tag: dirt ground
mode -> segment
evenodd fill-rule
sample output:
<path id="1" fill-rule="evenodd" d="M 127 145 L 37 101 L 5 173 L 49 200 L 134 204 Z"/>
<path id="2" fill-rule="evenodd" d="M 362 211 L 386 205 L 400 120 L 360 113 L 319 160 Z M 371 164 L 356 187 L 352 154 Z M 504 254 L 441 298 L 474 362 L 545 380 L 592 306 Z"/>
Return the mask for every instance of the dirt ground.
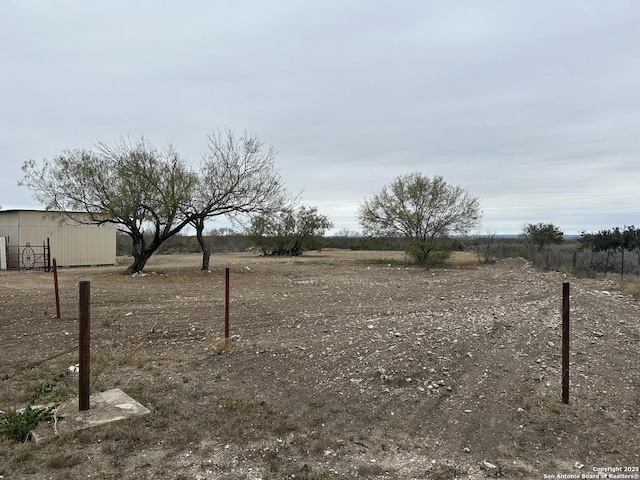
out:
<path id="1" fill-rule="evenodd" d="M 124 266 L 69 269 L 59 271 L 62 317 L 56 320 L 52 273 L 0 273 L 0 411 L 22 407 L 38 388 L 78 361 L 76 352 L 59 355 L 77 345 L 79 280 L 91 281 L 92 388 L 96 391 L 118 387 L 150 409 L 151 415 L 83 431 L 45 444 L 0 442 L 0 478 L 42 479 L 91 478 L 180 479 L 410 479 L 551 478 L 560 475 L 594 475 L 604 468 L 621 467 L 617 474 L 637 475 L 640 458 L 639 303 L 615 290 L 611 281 L 571 278 L 571 404 L 561 404 L 561 335 L 562 273 L 536 271 L 522 259 L 503 260 L 491 265 L 477 265 L 470 257 L 460 257 L 447 268 L 429 271 L 406 264 L 402 252 L 354 252 L 325 250 L 294 258 L 268 258 L 246 253 L 213 256 L 211 272 L 199 272 L 199 255 L 156 256 L 148 264 L 145 276 L 124 276 Z M 77 374 L 62 379 L 42 400 L 60 400 L 77 395 Z M 223 343 L 225 265 L 230 265 L 231 345 Z"/>

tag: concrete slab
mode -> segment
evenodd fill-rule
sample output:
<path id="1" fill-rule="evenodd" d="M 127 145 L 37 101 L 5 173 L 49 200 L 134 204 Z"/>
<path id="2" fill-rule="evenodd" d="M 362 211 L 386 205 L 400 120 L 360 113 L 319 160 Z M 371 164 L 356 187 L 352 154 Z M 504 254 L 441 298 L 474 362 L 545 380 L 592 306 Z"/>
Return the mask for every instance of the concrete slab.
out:
<path id="1" fill-rule="evenodd" d="M 147 408 L 127 395 L 121 390 L 117 388 L 95 394 L 90 396 L 90 410 L 78 411 L 78 398 L 72 399 L 60 405 L 56 414 L 56 421 L 42 422 L 31 434 L 31 440 L 37 443 L 47 441 L 63 435 L 87 428 L 93 427 L 138 416 L 149 414 L 150 412 Z"/>

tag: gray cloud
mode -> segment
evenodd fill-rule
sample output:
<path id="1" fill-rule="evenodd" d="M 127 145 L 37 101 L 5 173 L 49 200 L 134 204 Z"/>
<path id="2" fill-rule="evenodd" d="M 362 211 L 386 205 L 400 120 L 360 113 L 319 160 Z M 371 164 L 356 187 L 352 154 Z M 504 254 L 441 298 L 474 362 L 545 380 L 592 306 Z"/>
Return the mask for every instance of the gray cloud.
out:
<path id="1" fill-rule="evenodd" d="M 444 176 L 451 183 L 463 185 L 482 199 L 485 227 L 504 233 L 516 233 L 529 221 L 553 221 L 570 233 L 638 222 L 640 169 L 640 56 L 640 5 L 632 1 L 501 2 L 345 1 L 315 2 L 121 2 L 9 2 L 2 5 L 0 41 L 12 47 L 0 50 L 0 108 L 3 128 L 0 132 L 0 155 L 5 169 L 0 181 L 0 205 L 6 207 L 36 207 L 27 190 L 15 187 L 24 159 L 52 157 L 64 149 L 141 133 L 160 146 L 170 143 L 196 164 L 212 128 L 228 126 L 256 132 L 279 151 L 277 163 L 292 192 L 304 189 L 302 199 L 331 217 L 337 229 L 358 227 L 355 217 L 358 204 L 397 176 L 412 171 Z"/>

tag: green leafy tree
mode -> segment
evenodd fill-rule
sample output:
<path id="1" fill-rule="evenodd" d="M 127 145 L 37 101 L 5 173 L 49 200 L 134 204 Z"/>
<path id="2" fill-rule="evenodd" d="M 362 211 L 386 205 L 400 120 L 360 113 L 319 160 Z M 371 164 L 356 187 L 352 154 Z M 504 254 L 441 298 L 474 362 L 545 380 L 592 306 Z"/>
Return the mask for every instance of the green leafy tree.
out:
<path id="1" fill-rule="evenodd" d="M 639 242 L 638 244 L 639 238 L 638 230 L 633 226 L 625 226 L 624 230 L 619 231 L 619 248 L 621 252 L 621 268 L 620 277 L 623 281 L 624 273 L 624 261 L 625 251 L 632 252 L 640 247 Z M 639 253 L 639 260 L 640 258 L 640 251 Z"/>
<path id="2" fill-rule="evenodd" d="M 599 231 L 593 235 L 593 247 L 592 247 L 595 252 L 606 252 L 606 259 L 604 271 L 605 271 L 605 277 L 606 277 L 608 270 L 610 258 L 611 254 L 617 249 L 617 240 L 615 235 L 612 231 L 608 229 Z"/>
<path id="3" fill-rule="evenodd" d="M 637 272 L 638 277 L 640 278 L 640 229 L 633 226 L 628 227 L 629 231 L 630 229 L 630 234 L 632 238 L 630 240 L 630 251 L 635 251 L 637 256 L 638 269 Z"/>
<path id="4" fill-rule="evenodd" d="M 625 252 L 637 252 L 639 266 L 640 264 L 640 231 L 633 226 L 627 226 L 622 230 L 618 227 L 611 229 L 601 230 L 595 233 L 587 233 L 583 232 L 579 240 L 586 248 L 590 248 L 592 253 L 601 252 L 606 252 L 606 257 L 604 270 L 606 278 L 609 267 L 609 263 L 612 255 L 619 251 L 621 252 L 621 267 L 620 274 L 622 279 L 624 275 L 624 260 Z"/>
<path id="5" fill-rule="evenodd" d="M 621 260 L 620 275 L 621 281 L 624 277 L 624 270 L 625 252 L 631 252 L 640 248 L 640 234 L 634 226 L 627 226 L 622 230 L 618 227 L 611 229 L 600 231 L 593 235 L 594 238 L 593 247 L 595 251 L 605 251 L 607 254 L 605 266 L 605 277 L 608 270 L 610 257 L 619 251 L 621 254 Z M 640 264 L 640 250 L 638 250 L 638 258 Z"/>
<path id="6" fill-rule="evenodd" d="M 589 268 L 593 268 L 594 257 L 595 251 L 596 236 L 594 233 L 590 233 L 583 231 L 580 235 L 577 240 L 579 245 L 580 245 L 580 249 L 590 251 L 591 253 Z"/>
<path id="7" fill-rule="evenodd" d="M 204 236 L 205 222 L 213 218 L 224 215 L 232 220 L 238 220 L 239 216 L 251 214 L 267 214 L 281 208 L 289 201 L 284 185 L 274 165 L 275 151 L 273 147 L 265 145 L 259 137 L 245 133 L 237 138 L 232 129 L 223 133 L 218 130 L 208 137 L 208 150 L 203 159 L 192 201 L 185 210 L 185 214 L 190 218 L 190 224 L 196 229 L 196 235 L 203 254 L 201 270 L 208 270 L 211 251 L 211 245 Z"/>
<path id="8" fill-rule="evenodd" d="M 39 165 L 32 159 L 23 164 L 24 178 L 19 184 L 27 186 L 33 190 L 36 198 L 49 209 L 62 211 L 80 223 L 91 224 L 116 224 L 119 231 L 128 235 L 132 241 L 133 264 L 128 269 L 133 273 L 142 271 L 147 261 L 163 242 L 180 231 L 191 220 L 182 214 L 183 207 L 190 201 L 196 178 L 172 147 L 159 151 L 142 138 L 121 140 L 113 146 L 102 143 L 96 144 L 92 150 L 67 150 L 50 161 L 45 160 Z"/>
<path id="9" fill-rule="evenodd" d="M 409 243 L 407 251 L 417 262 L 428 268 L 433 265 L 440 255 L 450 253 L 450 236 L 456 234 L 466 234 L 478 225 L 481 215 L 478 199 L 461 187 L 447 184 L 441 176 L 436 176 L 432 179 L 419 173 L 410 173 L 396 178 L 389 186 L 383 187 L 381 191 L 362 203 L 358 212 L 358 218 L 365 235 L 378 236 L 394 236 L 405 237 Z"/>
<path id="10" fill-rule="evenodd" d="M 536 246 L 541 251 L 554 244 L 559 244 L 563 242 L 563 236 L 564 234 L 558 227 L 551 223 L 540 223 L 536 224 L 528 224 L 524 227 L 523 232 L 524 236 Z"/>
<path id="11" fill-rule="evenodd" d="M 262 251 L 264 255 L 281 255 L 296 256 L 302 254 L 305 243 L 315 238 L 323 236 L 326 230 L 333 226 L 327 216 L 319 215 L 316 207 L 310 207 L 300 206 L 297 210 L 293 208 L 287 208 L 275 213 L 258 215 L 253 218 L 249 230 L 249 235 L 253 244 Z"/>
<path id="12" fill-rule="evenodd" d="M 551 223 L 539 223 L 535 224 L 527 224 L 523 229 L 523 235 L 528 240 L 544 255 L 545 261 L 545 268 L 549 270 L 549 261 L 551 246 L 555 244 L 559 244 L 563 242 L 563 238 L 564 234 L 558 227 Z"/>

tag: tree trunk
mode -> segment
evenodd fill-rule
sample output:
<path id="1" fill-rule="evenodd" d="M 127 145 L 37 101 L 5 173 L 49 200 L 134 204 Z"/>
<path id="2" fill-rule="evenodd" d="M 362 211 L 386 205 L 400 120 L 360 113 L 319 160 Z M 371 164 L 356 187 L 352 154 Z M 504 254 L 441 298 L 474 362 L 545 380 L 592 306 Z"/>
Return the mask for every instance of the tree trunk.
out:
<path id="1" fill-rule="evenodd" d="M 296 238 L 294 242 L 293 246 L 290 250 L 289 255 L 292 256 L 299 256 L 302 252 L 302 242 L 304 238 L 304 234 L 299 234 Z"/>
<path id="2" fill-rule="evenodd" d="M 203 251 L 202 263 L 201 270 L 203 271 L 207 271 L 209 270 L 210 258 L 211 253 L 209 249 L 205 251 Z"/>
<path id="3" fill-rule="evenodd" d="M 160 243 L 156 238 L 147 246 L 142 232 L 136 232 L 135 234 L 131 235 L 133 244 L 132 249 L 132 253 L 134 260 L 133 264 L 127 268 L 128 273 L 134 274 L 137 273 L 141 273 L 150 257 L 151 257 L 160 246 Z"/>
<path id="4" fill-rule="evenodd" d="M 199 218 L 193 221 L 192 223 L 196 230 L 196 236 L 202 252 L 202 262 L 201 271 L 208 271 L 210 263 L 211 248 L 209 244 L 205 239 L 203 234 L 204 230 L 204 219 Z"/>
<path id="5" fill-rule="evenodd" d="M 127 268 L 128 273 L 137 273 L 141 272 L 145 265 L 148 257 L 144 255 L 145 249 L 145 242 L 144 235 L 140 232 L 136 232 L 130 235 L 132 239 L 132 254 L 134 261 L 132 265 Z"/>
<path id="6" fill-rule="evenodd" d="M 151 257 L 156 250 L 151 251 L 147 249 L 142 251 L 141 253 L 137 255 L 134 252 L 134 260 L 133 264 L 128 267 L 128 272 L 133 274 L 137 273 L 141 273 L 150 257 Z"/>

